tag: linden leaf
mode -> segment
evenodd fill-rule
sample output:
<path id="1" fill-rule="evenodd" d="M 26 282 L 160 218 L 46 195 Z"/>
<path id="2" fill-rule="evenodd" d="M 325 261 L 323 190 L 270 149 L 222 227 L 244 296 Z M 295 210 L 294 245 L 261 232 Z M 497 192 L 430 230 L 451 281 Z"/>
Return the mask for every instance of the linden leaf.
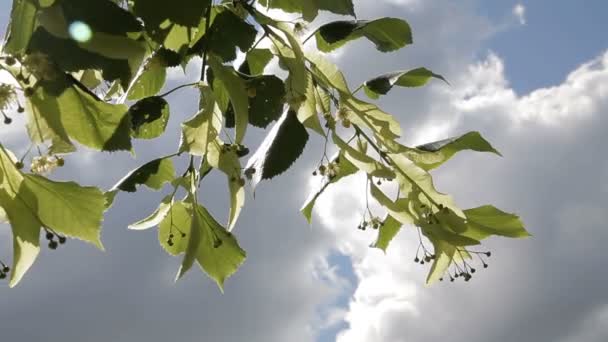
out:
<path id="1" fill-rule="evenodd" d="M 381 95 L 387 94 L 394 86 L 409 87 L 420 87 L 426 84 L 432 78 L 436 78 L 442 80 L 447 83 L 443 76 L 436 74 L 425 68 L 419 68 L 407 71 L 401 71 L 384 74 L 367 81 L 364 84 L 364 89 L 367 95 L 371 98 L 377 99 Z"/>
<path id="2" fill-rule="evenodd" d="M 138 168 L 130 172 L 113 187 L 110 191 L 118 191 L 133 192 L 137 191 L 137 185 L 145 185 L 154 190 L 160 190 L 165 183 L 170 183 L 175 177 L 175 172 L 173 162 L 167 158 L 160 158 L 149 162 Z"/>
<path id="3" fill-rule="evenodd" d="M 160 97 L 154 96 L 152 97 L 144 98 L 130 107 L 128 114 L 131 118 L 131 125 L 132 137 L 138 139 L 153 139 L 159 137 L 164 133 L 169 120 L 170 112 L 168 102 Z"/>
<path id="4" fill-rule="evenodd" d="M 381 249 L 385 253 L 390 243 L 394 238 L 400 230 L 403 224 L 400 221 L 387 214 L 381 226 L 379 227 L 378 236 L 375 242 L 370 247 Z"/>
<path id="5" fill-rule="evenodd" d="M 285 86 L 282 80 L 273 75 L 264 75 L 254 77 L 246 81 L 246 85 L 249 97 L 249 123 L 254 126 L 261 128 L 266 128 L 272 122 L 277 120 L 282 115 L 284 104 L 285 90 Z"/>
<path id="6" fill-rule="evenodd" d="M 420 190 L 425 197 L 435 205 L 442 205 L 450 209 L 457 215 L 464 218 L 465 216 L 461 209 L 455 205 L 451 196 L 440 193 L 435 189 L 431 175 L 426 171 L 418 166 L 404 155 L 400 154 L 388 154 L 388 158 L 392 161 L 393 165 L 396 169 L 397 178 L 401 187 L 408 190 L 403 192 L 409 192 L 410 187 L 413 185 L 415 189 Z"/>
<path id="7" fill-rule="evenodd" d="M 267 66 L 274 56 L 269 49 L 251 49 L 246 55 L 245 59 L 239 68 L 239 72 L 249 75 L 253 76 L 262 74 Z"/>
<path id="8" fill-rule="evenodd" d="M 167 77 L 166 67 L 162 64 L 161 57 L 156 54 L 148 59 L 138 73 L 134 78 L 126 92 L 126 98 L 129 100 L 137 100 L 148 97 L 154 96 L 160 92 L 164 85 Z"/>
<path id="9" fill-rule="evenodd" d="M 402 224 L 410 224 L 414 223 L 415 219 L 409 211 L 409 202 L 412 200 L 409 198 L 400 198 L 394 201 L 387 197 L 377 186 L 370 182 L 370 192 L 373 198 L 386 209 L 390 217 L 397 220 Z"/>
<path id="10" fill-rule="evenodd" d="M 396 18 L 381 18 L 371 21 L 363 20 L 341 21 L 337 21 L 326 24 L 320 27 L 315 33 L 318 49 L 324 52 L 330 52 L 342 46 L 350 41 L 365 37 L 375 44 L 376 48 L 382 52 L 389 52 L 397 50 L 413 42 L 411 31 L 409 24 L 403 20 Z"/>
<path id="11" fill-rule="evenodd" d="M 238 150 L 239 148 L 244 149 L 242 146 L 236 147 L 224 144 L 219 138 L 209 145 L 208 151 L 203 169 L 212 167 L 220 170 L 226 175 L 229 187 L 230 197 L 230 209 L 228 223 L 228 231 L 233 229 L 240 214 L 241 210 L 245 203 L 245 182 L 241 175 L 241 164 L 239 159 L 241 154 L 249 150 Z M 206 170 L 201 170 L 202 175 Z"/>
<path id="12" fill-rule="evenodd" d="M 468 229 L 465 235 L 478 239 L 482 239 L 488 236 L 493 235 L 515 238 L 523 238 L 531 236 L 525 229 L 521 220 L 517 215 L 506 213 L 490 205 L 487 205 L 476 208 L 464 210 L 464 213 L 467 219 Z"/>
<path id="13" fill-rule="evenodd" d="M 446 271 L 452 262 L 454 258 L 454 254 L 456 253 L 456 247 L 444 241 L 434 239 L 430 239 L 434 247 L 434 252 L 435 258 L 428 274 L 426 281 L 427 285 L 429 285 L 443 277 Z"/>
<path id="14" fill-rule="evenodd" d="M 37 11 L 36 5 L 31 0 L 14 0 L 13 3 L 9 23 L 6 32 L 6 36 L 3 48 L 4 52 L 17 55 L 25 53 L 32 35 L 37 25 L 36 15 Z"/>
<path id="15" fill-rule="evenodd" d="M 201 95 L 200 112 L 188 121 L 182 124 L 182 135 L 180 145 L 180 152 L 187 152 L 194 155 L 201 156 L 206 156 L 208 149 L 208 145 L 216 139 L 222 127 L 222 114 L 215 100 L 214 94 L 208 86 L 200 87 Z"/>
<path id="16" fill-rule="evenodd" d="M 66 76 L 50 81 L 39 81 L 40 85 L 28 99 L 35 112 L 35 118 L 44 121 L 44 126 L 50 128 L 55 135 L 46 134 L 46 138 L 52 137 L 54 144 L 57 138 L 64 144 L 69 144 L 68 136 L 86 146 L 99 150 L 108 151 L 131 150 L 130 129 L 131 125 L 127 106 L 105 103 L 71 77 Z M 36 135 L 37 124 L 33 124 L 30 134 Z"/>
<path id="17" fill-rule="evenodd" d="M 167 22 L 174 23 L 182 26 L 191 27 L 197 27 L 200 23 L 206 11 L 211 4 L 211 0 L 173 0 L 168 7 L 166 1 L 160 0 L 135 0 L 133 6 L 133 11 L 142 18 L 148 30 L 154 30 Z"/>
<path id="18" fill-rule="evenodd" d="M 259 2 L 262 6 L 270 8 L 276 8 L 289 13 L 302 13 L 303 19 L 310 22 L 316 18 L 319 10 L 329 11 L 336 14 L 355 16 L 352 0 L 313 0 L 305 1 L 283 0 L 260 0 Z"/>
<path id="19" fill-rule="evenodd" d="M 212 70 L 215 78 L 219 79 L 223 84 L 230 99 L 230 101 L 234 109 L 236 134 L 235 138 L 236 144 L 241 143 L 245 135 L 249 120 L 249 100 L 245 83 L 237 74 L 235 70 L 231 67 L 224 66 L 216 57 L 209 56 L 209 64 Z"/>
<path id="20" fill-rule="evenodd" d="M 309 79 L 306 94 L 306 99 L 300 106 L 297 111 L 298 119 L 304 126 L 313 130 L 322 136 L 326 135 L 321 125 L 317 109 L 317 96 L 314 85 L 312 81 L 312 76 L 309 75 Z"/>
<path id="21" fill-rule="evenodd" d="M 2 207 L 11 226 L 13 235 L 13 266 L 9 286 L 14 287 L 19 282 L 35 260 L 39 252 L 39 242 L 41 227 L 45 227 L 59 234 L 89 242 L 103 250 L 100 238 L 101 223 L 105 207 L 105 197 L 99 189 L 92 187 L 83 187 L 71 182 L 55 182 L 40 176 L 28 174 L 24 175 L 16 167 L 13 160 L 6 149 L 0 144 L 0 207 Z"/>
<path id="22" fill-rule="evenodd" d="M 257 30 L 251 25 L 229 10 L 225 10 L 217 14 L 210 28 L 201 39 L 192 48 L 190 52 L 200 54 L 204 51 L 210 52 L 219 57 L 224 62 L 230 62 L 236 59 L 236 51 L 237 47 L 241 52 L 246 52 L 253 44 L 256 38 Z M 230 36 L 230 40 L 225 38 Z"/>
<path id="23" fill-rule="evenodd" d="M 245 173 L 252 181 L 253 188 L 262 180 L 270 179 L 284 172 L 296 161 L 303 151 L 309 136 L 305 128 L 298 119 L 296 113 L 292 110 L 287 110 L 268 134 L 258 149 L 249 160 L 245 169 Z"/>
<path id="24" fill-rule="evenodd" d="M 170 211 L 174 203 L 173 200 L 173 196 L 166 196 L 161 202 L 158 208 L 149 216 L 139 221 L 129 225 L 128 228 L 134 230 L 145 230 L 159 225 Z"/>
<path id="25" fill-rule="evenodd" d="M 389 168 L 368 155 L 367 154 L 357 150 L 345 142 L 334 132 L 332 136 L 334 142 L 343 152 L 345 157 L 355 166 L 360 170 L 371 176 L 380 178 L 391 179 L 395 179 L 395 173 Z"/>
<path id="26" fill-rule="evenodd" d="M 310 225 L 312 222 L 312 211 L 315 205 L 316 201 L 328 187 L 346 177 L 354 174 L 360 170 L 345 157 L 343 152 L 341 152 L 330 160 L 332 163 L 336 163 L 338 167 L 338 171 L 334 177 L 323 176 L 318 184 L 311 192 L 300 210 L 307 220 Z"/>
<path id="27" fill-rule="evenodd" d="M 185 253 L 184 259 L 177 278 L 181 278 L 193 264 L 196 261 L 204 272 L 217 283 L 218 287 L 223 291 L 223 284 L 228 277 L 235 273 L 246 257 L 245 251 L 241 249 L 233 235 L 218 223 L 203 206 L 182 202 L 176 202 L 172 207 L 171 211 L 160 224 L 159 231 L 159 240 L 164 249 L 171 255 L 177 255 Z M 170 235 L 173 234 L 173 240 L 169 243 Z"/>
<path id="28" fill-rule="evenodd" d="M 479 132 L 470 132 L 463 135 L 442 140 L 418 146 L 414 149 L 407 148 L 403 149 L 405 154 L 410 159 L 423 169 L 428 170 L 434 169 L 444 163 L 457 153 L 464 150 L 471 150 L 479 152 L 489 152 L 501 156 L 501 155 L 488 141 L 483 138 Z"/>

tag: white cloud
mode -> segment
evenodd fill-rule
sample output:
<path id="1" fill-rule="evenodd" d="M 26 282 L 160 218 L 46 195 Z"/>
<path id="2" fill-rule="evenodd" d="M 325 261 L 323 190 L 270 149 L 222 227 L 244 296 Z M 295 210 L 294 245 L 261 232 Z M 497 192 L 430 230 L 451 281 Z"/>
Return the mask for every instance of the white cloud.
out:
<path id="1" fill-rule="evenodd" d="M 539 89 L 520 97 L 509 87 L 502 59 L 492 52 L 486 59 L 469 67 L 454 83 L 453 88 L 433 90 L 433 102 L 445 103 L 443 118 L 449 123 L 430 129 L 429 136 L 434 136 L 433 130 L 454 134 L 470 129 L 481 129 L 490 140 L 497 140 L 507 159 L 486 161 L 471 174 L 472 168 L 479 164 L 469 162 L 484 157 L 476 156 L 462 157 L 439 173 L 438 183 L 455 193 L 460 202 L 475 202 L 475 193 L 493 193 L 494 201 L 504 202 L 523 215 L 533 233 L 537 251 L 526 250 L 524 241 L 509 241 L 491 242 L 499 259 L 490 261 L 498 265 L 479 275 L 470 289 L 438 285 L 422 289 L 425 274 L 411 262 L 418 241 L 411 229 L 405 229 L 392 244 L 386 256 L 365 247 L 374 238 L 349 232 L 359 219 L 356 214 L 342 210 L 342 206 L 361 207 L 362 179 L 351 178 L 342 186 L 337 186 L 321 198 L 318 214 L 325 225 L 340 237 L 338 242 L 342 249 L 353 253 L 353 267 L 359 282 L 344 318 L 350 326 L 339 334 L 338 341 L 402 341 L 433 340 L 449 332 L 456 333 L 459 325 L 467 325 L 467 329 L 475 329 L 476 333 L 456 336 L 455 341 L 503 340 L 502 333 L 522 323 L 514 317 L 526 314 L 534 318 L 536 312 L 524 301 L 515 306 L 514 298 L 532 296 L 531 303 L 559 300 L 554 292 L 542 295 L 528 287 L 510 286 L 508 278 L 500 274 L 505 270 L 522 274 L 517 278 L 541 284 L 549 277 L 558 277 L 570 291 L 584 292 L 584 283 L 569 279 L 559 271 L 551 271 L 560 264 L 587 262 L 598 267 L 606 260 L 605 256 L 595 260 L 602 249 L 600 241 L 605 241 L 606 201 L 604 195 L 606 167 L 602 165 L 597 138 L 606 122 L 601 113 L 608 111 L 608 52 L 570 72 L 563 83 L 554 87 Z M 598 341 L 607 333 L 601 326 L 593 323 L 582 323 L 575 336 L 592 336 L 587 340 Z M 536 340 L 551 340 L 550 336 L 567 336 L 567 328 L 550 331 L 541 327 L 532 327 L 525 332 L 539 336 Z M 593 308 L 590 303 L 572 309 L 575 320 Z M 521 263 L 528 253 L 528 268 L 515 267 L 509 263 Z M 543 257 L 549 250 L 564 251 L 547 260 Z M 562 193 L 563 197 L 547 197 L 547 191 Z M 591 299 L 607 306 L 608 297 Z M 593 317 L 596 323 L 604 315 L 605 309 Z M 547 318 L 549 325 L 566 318 Z M 470 327 L 476 320 L 486 326 Z M 547 179 L 548 175 L 558 183 L 552 184 Z M 553 230 L 550 222 L 559 222 Z M 529 200 L 519 201 L 519 196 L 524 196 Z M 491 319 L 485 312 L 492 309 Z M 569 153 L 581 149 L 577 155 Z M 581 169 L 575 165 L 589 165 Z M 476 302 L 474 306 L 461 304 Z M 498 316 L 496 310 L 506 312 Z M 551 309 L 543 308 L 538 314 Z"/>
<path id="2" fill-rule="evenodd" d="M 513 7 L 512 13 L 518 20 L 521 25 L 525 25 L 526 23 L 526 8 L 523 4 L 519 3 Z"/>
<path id="3" fill-rule="evenodd" d="M 416 45 L 395 54 L 373 53 L 369 41 L 355 42 L 337 56 L 353 85 L 382 72 L 425 65 L 449 78 L 452 88 L 435 83 L 423 90 L 398 90 L 383 99 L 383 108 L 397 115 L 403 124 L 407 143 L 419 143 L 474 129 L 482 131 L 505 155 L 504 159 L 483 155 L 458 156 L 436 175 L 439 189 L 455 194 L 457 201 L 467 207 L 489 202 L 521 214 L 535 236 L 531 241 L 490 241 L 495 254 L 489 270 L 480 274 L 470 286 L 440 284 L 429 288 L 422 286 L 427 269 L 412 263 L 417 244 L 414 230 L 405 229 L 385 254 L 367 247 L 374 238 L 373 233 L 356 230 L 363 204 L 364 179 L 353 176 L 321 197 L 316 214 L 327 229 L 307 229 L 297 210 L 304 194 L 296 191 L 297 199 L 284 189 L 299 189 L 305 177 L 288 175 L 263 186 L 246 206 L 236 234 L 249 256 L 243 268 L 227 284 L 226 294 L 220 296 L 212 283 L 196 272 L 177 284 L 170 282 L 179 261 L 169 258 L 160 251 L 154 232 L 130 233 L 123 227 L 151 211 L 163 195 L 146 193 L 120 196 L 116 207 L 108 214 L 103 237 L 109 252 L 103 256 L 83 244 L 71 243 L 61 253 L 45 253 L 21 287 L 8 294 L 0 287 L 1 321 L 13 323 L 3 329 L 6 339 L 48 340 L 134 341 L 174 339 L 177 333 L 182 341 L 200 341 L 201 336 L 214 341 L 312 341 L 317 332 L 345 320 L 351 326 L 339 334 L 338 341 L 435 341 L 448 336 L 455 341 L 559 340 L 571 326 L 571 340 L 604 340 L 599 322 L 605 321 L 605 275 L 596 271 L 608 262 L 601 244 L 606 200 L 608 165 L 602 158 L 606 119 L 598 116 L 606 110 L 606 55 L 574 71 L 562 84 L 519 96 L 510 87 L 502 58 L 492 53 L 479 63 L 470 64 L 482 41 L 502 30 L 478 15 L 471 1 L 362 0 L 355 3 L 361 19 L 387 15 L 406 18 L 413 26 Z M 138 161 L 126 156 L 95 154 L 78 177 L 109 186 L 129 169 L 175 148 L 181 119 L 194 113 L 193 92 L 172 96 L 172 119 L 167 135 L 151 146 L 137 145 Z M 202 198 L 215 213 L 226 214 L 225 179 L 212 178 L 205 183 Z M 351 288 L 326 258 L 337 250 L 352 257 L 352 267 L 358 282 Z M 354 292 L 347 306 L 319 308 L 321 304 L 332 303 L 339 292 Z M 200 62 L 189 67 L 192 82 L 197 79 Z M 184 79 L 180 72 L 169 75 L 172 81 Z M 55 329 L 70 321 L 72 329 Z M 295 164 L 301 167 L 316 154 Z M 60 305 L 63 315 L 53 314 Z"/>

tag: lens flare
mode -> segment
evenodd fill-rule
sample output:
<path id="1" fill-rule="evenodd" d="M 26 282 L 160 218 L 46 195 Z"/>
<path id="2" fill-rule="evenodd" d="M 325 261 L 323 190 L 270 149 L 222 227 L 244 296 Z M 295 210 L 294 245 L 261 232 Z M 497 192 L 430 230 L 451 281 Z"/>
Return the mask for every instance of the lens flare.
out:
<path id="1" fill-rule="evenodd" d="M 91 40 L 93 34 L 91 29 L 89 25 L 83 22 L 79 21 L 73 21 L 69 26 L 69 33 L 72 39 L 76 41 L 81 43 L 85 43 Z"/>

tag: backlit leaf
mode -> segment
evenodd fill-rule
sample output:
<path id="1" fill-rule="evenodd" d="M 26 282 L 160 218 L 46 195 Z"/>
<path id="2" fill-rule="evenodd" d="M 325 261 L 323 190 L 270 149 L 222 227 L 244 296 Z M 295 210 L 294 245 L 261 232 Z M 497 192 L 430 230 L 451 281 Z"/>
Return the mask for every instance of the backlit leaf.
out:
<path id="1" fill-rule="evenodd" d="M 132 137 L 138 139 L 153 139 L 161 136 L 164 132 L 168 123 L 170 114 L 169 104 L 161 97 L 154 96 L 140 100 L 129 108 L 129 115 L 131 118 L 131 123 Z"/>
<path id="2" fill-rule="evenodd" d="M 442 80 L 447 83 L 443 76 L 436 74 L 425 68 L 418 68 L 407 71 L 402 71 L 384 74 L 367 81 L 364 84 L 364 90 L 368 96 L 375 99 L 382 95 L 387 94 L 394 86 L 409 87 L 420 87 L 424 85 L 432 78 L 436 78 Z"/>
<path id="3" fill-rule="evenodd" d="M 245 173 L 252 181 L 254 188 L 261 180 L 270 179 L 286 171 L 295 161 L 301 155 L 308 140 L 308 134 L 305 128 L 299 121 L 295 112 L 291 110 L 287 110 L 275 125 L 268 134 L 258 149 L 249 160 L 245 169 Z"/>
<path id="4" fill-rule="evenodd" d="M 413 42 L 411 31 L 409 24 L 401 19 L 393 18 L 381 18 L 371 21 L 363 20 L 341 21 L 337 21 L 326 24 L 320 27 L 315 33 L 318 49 L 324 52 L 330 52 L 342 46 L 350 41 L 365 37 L 375 44 L 376 48 L 382 52 L 389 52 L 397 50 Z"/>
<path id="5" fill-rule="evenodd" d="M 173 164 L 171 160 L 167 158 L 159 158 L 147 163 L 140 167 L 130 172 L 113 187 L 111 191 L 121 190 L 127 192 L 135 192 L 138 185 L 145 185 L 150 188 L 156 190 L 160 190 L 165 183 L 170 183 L 175 177 L 175 172 Z"/>
<path id="6" fill-rule="evenodd" d="M 241 249 L 233 235 L 219 224 L 203 206 L 180 202 L 176 202 L 173 206 L 171 211 L 162 222 L 159 231 L 159 240 L 164 249 L 173 256 L 185 253 L 184 262 L 177 276 L 183 276 L 190 263 L 196 261 L 204 272 L 217 283 L 218 287 L 223 291 L 223 285 L 226 279 L 233 274 L 244 261 L 246 257 L 245 251 Z M 170 234 L 174 234 L 173 247 L 167 242 Z"/>
<path id="7" fill-rule="evenodd" d="M 60 137 L 63 141 L 68 136 L 82 144 L 94 149 L 106 151 L 131 150 L 130 124 L 127 106 L 110 104 L 101 100 L 81 86 L 72 77 L 60 77 L 51 81 L 41 81 L 31 97 L 27 98 L 37 114 L 37 119 L 42 120 L 55 134 L 53 138 Z"/>

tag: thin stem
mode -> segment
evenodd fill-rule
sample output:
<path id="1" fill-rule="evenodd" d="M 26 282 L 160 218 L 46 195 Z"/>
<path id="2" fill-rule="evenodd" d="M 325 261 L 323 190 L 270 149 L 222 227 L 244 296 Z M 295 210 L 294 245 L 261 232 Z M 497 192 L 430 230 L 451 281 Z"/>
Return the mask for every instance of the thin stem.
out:
<path id="1" fill-rule="evenodd" d="M 353 126 L 357 132 L 363 136 L 379 155 L 382 160 L 389 165 L 394 165 L 394 161 L 382 151 L 376 143 L 357 125 L 353 123 Z M 403 176 L 413 185 L 417 187 L 428 199 L 432 204 L 438 208 L 440 208 L 438 203 L 436 203 L 432 197 L 423 189 L 408 175 L 404 171 L 397 167 L 393 168 L 396 170 Z"/>
<path id="2" fill-rule="evenodd" d="M 251 50 L 255 49 L 261 41 L 265 39 L 267 37 L 267 33 L 265 31 L 264 33 L 254 44 L 250 49 Z"/>
<path id="3" fill-rule="evenodd" d="M 305 45 L 310 39 L 316 35 L 317 30 L 316 30 L 312 32 L 308 37 L 303 40 L 302 45 Z"/>
<path id="4" fill-rule="evenodd" d="M 194 86 L 198 84 L 200 82 L 194 82 L 192 83 L 184 84 L 176 87 L 158 96 L 161 97 L 165 97 L 169 95 L 178 90 L 188 87 Z"/>
<path id="5" fill-rule="evenodd" d="M 364 84 L 361 84 L 360 86 L 355 89 L 352 93 L 352 95 L 354 95 L 364 87 Z"/>

